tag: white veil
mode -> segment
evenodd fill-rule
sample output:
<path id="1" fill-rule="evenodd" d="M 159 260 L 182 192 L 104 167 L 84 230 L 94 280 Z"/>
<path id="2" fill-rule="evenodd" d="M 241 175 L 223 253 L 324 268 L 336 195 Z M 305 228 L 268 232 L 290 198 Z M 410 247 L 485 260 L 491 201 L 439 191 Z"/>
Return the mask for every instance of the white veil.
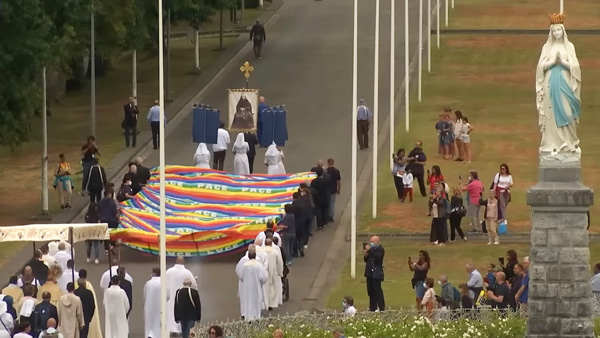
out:
<path id="1" fill-rule="evenodd" d="M 280 151 L 278 150 L 276 145 L 274 141 L 268 148 L 265 154 L 265 158 L 266 157 L 278 156 L 280 153 Z"/>
<path id="2" fill-rule="evenodd" d="M 233 146 L 234 150 L 237 146 L 238 149 L 244 148 L 243 147 L 246 142 L 245 141 L 244 134 L 242 133 L 238 133 L 236 140 Z"/>
<path id="3" fill-rule="evenodd" d="M 205 143 L 200 143 L 197 148 L 195 154 L 196 155 L 203 155 L 210 154 L 210 153 Z"/>

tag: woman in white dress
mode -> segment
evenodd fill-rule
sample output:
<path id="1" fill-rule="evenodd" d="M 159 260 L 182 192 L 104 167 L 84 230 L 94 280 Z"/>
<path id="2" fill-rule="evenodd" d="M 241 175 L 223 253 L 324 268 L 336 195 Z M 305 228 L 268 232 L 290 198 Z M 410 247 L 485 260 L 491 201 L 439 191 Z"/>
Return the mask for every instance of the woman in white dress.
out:
<path id="1" fill-rule="evenodd" d="M 276 174 L 285 174 L 285 168 L 283 162 L 284 155 L 282 151 L 279 150 L 274 142 L 268 147 L 268 148 L 265 154 L 265 165 L 267 165 L 268 169 L 267 173 L 271 175 Z"/>
<path id="2" fill-rule="evenodd" d="M 249 168 L 249 163 L 247 154 L 249 150 L 249 146 L 247 142 L 245 142 L 244 133 L 238 133 L 236 140 L 233 146 L 232 152 L 234 153 L 234 171 L 233 169 L 234 174 L 243 175 L 250 175 Z"/>
<path id="3" fill-rule="evenodd" d="M 194 155 L 194 160 L 196 167 L 208 169 L 210 169 L 210 160 L 211 156 L 209 151 L 205 143 L 200 143 L 198 146 Z"/>

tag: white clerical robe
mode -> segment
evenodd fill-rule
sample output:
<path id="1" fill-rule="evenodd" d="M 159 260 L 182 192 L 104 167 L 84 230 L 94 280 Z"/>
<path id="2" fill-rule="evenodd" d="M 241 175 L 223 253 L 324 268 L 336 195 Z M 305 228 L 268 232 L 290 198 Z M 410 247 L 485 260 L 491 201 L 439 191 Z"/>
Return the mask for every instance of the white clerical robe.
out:
<path id="1" fill-rule="evenodd" d="M 58 249 L 59 241 L 53 241 L 48 243 L 48 249 L 49 247 L 48 253 L 50 256 L 54 256 L 59 250 Z M 71 246 L 68 242 L 61 240 L 60 242 L 64 243 L 65 245 L 65 251 L 69 252 L 70 254 L 71 250 Z"/>
<path id="2" fill-rule="evenodd" d="M 59 251 L 53 256 L 56 261 L 56 263 L 60 266 L 62 271 L 66 271 L 67 269 L 67 262 L 72 259 L 71 254 L 63 250 L 62 250 L 60 251 Z"/>
<path id="3" fill-rule="evenodd" d="M 106 290 L 104 294 L 105 320 L 105 332 L 106 338 L 127 338 L 129 334 L 128 320 L 126 315 L 130 307 L 128 297 L 124 290 L 117 285 L 111 285 L 111 287 Z"/>
<path id="4" fill-rule="evenodd" d="M 144 338 L 150 337 L 151 338 L 160 338 L 161 333 L 160 308 L 160 296 L 161 278 L 153 276 L 144 286 L 144 310 L 145 332 Z"/>
<path id="5" fill-rule="evenodd" d="M 67 284 L 70 283 L 74 283 L 74 287 L 77 286 L 77 282 L 79 278 L 79 273 L 76 271 L 71 270 L 73 269 L 68 269 L 63 272 L 63 273 L 60 278 L 59 278 L 57 283 L 61 290 L 66 292 L 67 290 Z"/>
<path id="6" fill-rule="evenodd" d="M 266 272 L 268 264 L 267 257 L 267 253 L 260 247 L 256 247 L 256 260 L 264 267 Z M 242 272 L 244 264 L 249 261 L 248 252 L 240 259 L 236 266 L 236 273 L 239 277 Z M 242 297 L 242 283 L 240 279 L 238 282 L 238 297 Z M 241 302 L 240 305 L 241 308 Z M 263 306 L 264 308 L 264 303 Z"/>
<path id="7" fill-rule="evenodd" d="M 263 288 L 264 292 L 265 306 L 268 308 L 277 308 L 280 303 L 279 299 L 282 298 L 282 286 L 281 277 L 283 277 L 283 263 L 281 255 L 279 251 L 270 246 L 266 246 L 264 249 L 267 254 L 268 260 L 268 268 L 267 266 L 268 279 Z"/>
<path id="8" fill-rule="evenodd" d="M 240 298 L 240 304 L 241 314 L 247 321 L 261 318 L 261 311 L 263 308 L 263 287 L 267 281 L 268 277 L 267 273 L 263 265 L 254 259 L 245 262 L 239 271 L 236 270 L 240 283 L 241 281 Z"/>
<path id="9" fill-rule="evenodd" d="M 263 230 L 263 232 L 258 233 L 256 239 L 260 240 L 261 244 L 262 248 L 263 246 L 264 248 L 265 244 L 266 235 Z M 278 238 L 278 242 L 277 246 L 281 246 L 282 244 L 282 240 L 280 236 L 276 231 L 274 234 L 274 238 Z"/>
<path id="10" fill-rule="evenodd" d="M 169 298 L 167 302 L 167 325 L 170 332 L 181 333 L 181 325 L 175 322 L 174 313 L 174 307 L 175 295 L 178 289 L 183 288 L 183 284 L 186 279 L 191 279 L 193 288 L 197 289 L 197 283 L 195 278 L 191 271 L 185 268 L 185 266 L 181 264 L 175 264 L 174 266 L 166 271 L 167 286 Z"/>
<path id="11" fill-rule="evenodd" d="M 109 287 L 111 283 L 111 275 L 113 276 L 117 275 L 117 271 L 119 267 L 119 266 L 115 265 L 110 267 L 112 268 L 111 269 L 106 271 L 102 276 L 101 278 L 100 285 L 103 292 L 107 290 Z M 131 276 L 126 272 L 125 277 L 125 279 L 133 284 L 133 280 Z"/>

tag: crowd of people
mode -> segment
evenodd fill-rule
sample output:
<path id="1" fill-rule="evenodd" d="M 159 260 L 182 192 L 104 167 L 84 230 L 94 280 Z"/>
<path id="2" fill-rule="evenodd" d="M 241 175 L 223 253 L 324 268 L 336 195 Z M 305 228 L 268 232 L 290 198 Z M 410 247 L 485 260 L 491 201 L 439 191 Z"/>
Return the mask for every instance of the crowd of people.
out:
<path id="1" fill-rule="evenodd" d="M 314 224 L 321 230 L 329 223 L 334 221 L 336 196 L 340 193 L 341 183 L 341 176 L 339 170 L 335 168 L 333 159 L 328 159 L 326 168 L 322 160 L 317 160 L 317 166 L 310 170 L 316 173 L 316 177 L 310 182 L 300 184 L 298 190 L 293 193 L 293 202 L 284 206 L 285 213 L 276 224 L 270 219 L 267 223 L 267 229 L 263 232 L 258 233 L 253 244 L 249 245 L 247 252 L 239 261 L 236 267 L 236 273 L 239 279 L 238 294 L 240 301 L 240 312 L 243 319 L 250 321 L 261 318 L 263 310 L 271 311 L 284 303 L 284 295 L 289 294 L 289 284 L 287 278 L 289 268 L 295 257 L 304 257 Z"/>

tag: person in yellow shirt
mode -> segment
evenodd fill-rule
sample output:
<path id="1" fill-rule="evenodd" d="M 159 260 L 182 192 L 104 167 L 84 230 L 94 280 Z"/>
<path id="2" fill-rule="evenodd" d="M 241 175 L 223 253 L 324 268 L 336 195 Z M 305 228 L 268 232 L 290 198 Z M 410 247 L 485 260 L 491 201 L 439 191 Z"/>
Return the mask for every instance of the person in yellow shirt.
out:
<path id="1" fill-rule="evenodd" d="M 17 282 L 18 284 L 18 280 L 17 276 L 11 276 L 9 279 L 9 285 L 3 289 L 2 290 L 2 294 L 6 296 L 11 296 L 13 300 L 13 304 L 17 304 L 20 299 L 24 296 L 23 293 L 22 289 L 18 287 Z"/>

